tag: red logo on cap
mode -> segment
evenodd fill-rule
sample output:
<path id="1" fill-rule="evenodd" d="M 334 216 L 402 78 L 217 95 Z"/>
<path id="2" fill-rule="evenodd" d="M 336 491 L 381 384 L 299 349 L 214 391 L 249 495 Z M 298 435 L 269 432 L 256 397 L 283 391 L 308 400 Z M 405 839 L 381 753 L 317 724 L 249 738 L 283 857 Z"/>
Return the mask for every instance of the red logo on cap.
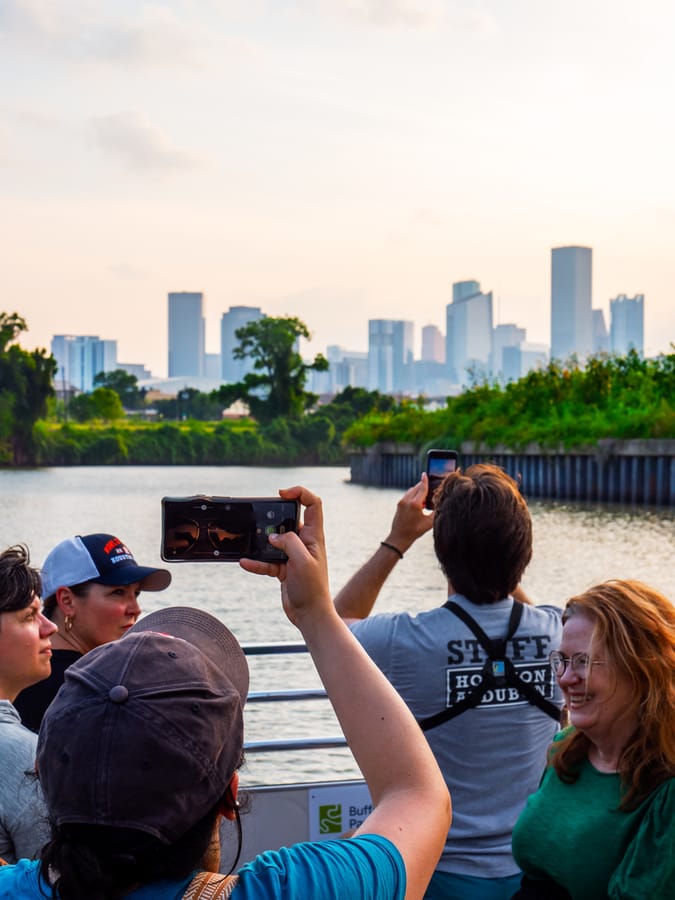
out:
<path id="1" fill-rule="evenodd" d="M 121 545 L 122 542 L 118 538 L 114 538 L 108 542 L 104 547 L 104 552 L 109 556 L 113 550 L 117 547 Z"/>

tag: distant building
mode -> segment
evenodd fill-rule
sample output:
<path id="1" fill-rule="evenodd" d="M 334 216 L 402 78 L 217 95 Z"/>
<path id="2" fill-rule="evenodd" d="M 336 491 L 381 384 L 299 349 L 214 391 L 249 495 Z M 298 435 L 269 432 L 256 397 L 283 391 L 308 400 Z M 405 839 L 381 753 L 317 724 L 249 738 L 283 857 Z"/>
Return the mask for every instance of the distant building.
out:
<path id="1" fill-rule="evenodd" d="M 205 378 L 221 381 L 221 355 L 218 353 L 204 353 L 204 363 L 203 374 Z"/>
<path id="2" fill-rule="evenodd" d="M 510 380 L 505 374 L 504 352 L 506 348 L 518 348 L 526 339 L 526 329 L 510 323 L 506 323 L 495 326 L 493 334 L 492 371 L 493 376 L 503 382 Z"/>
<path id="3" fill-rule="evenodd" d="M 412 377 L 414 323 L 410 321 L 377 319 L 368 321 L 369 334 L 368 347 L 368 386 L 370 390 L 377 390 L 383 393 L 409 393 L 412 389 Z"/>
<path id="4" fill-rule="evenodd" d="M 352 351 L 337 345 L 328 345 L 326 352 L 326 357 L 329 363 L 329 369 L 324 372 L 309 371 L 308 376 L 308 389 L 320 395 L 335 395 L 349 386 L 364 388 L 368 388 L 368 354 L 364 352 Z"/>
<path id="5" fill-rule="evenodd" d="M 609 352 L 609 334 L 607 329 L 603 310 L 599 309 L 592 309 L 593 340 L 593 353 L 605 353 Z"/>
<path id="6" fill-rule="evenodd" d="M 94 377 L 100 373 L 113 371 L 118 368 L 117 357 L 117 340 L 102 340 L 98 336 L 84 335 L 55 335 L 51 342 L 51 352 L 57 362 L 57 371 L 54 378 L 55 384 L 62 389 L 69 386 L 83 392 L 91 392 L 94 388 Z"/>
<path id="7" fill-rule="evenodd" d="M 564 361 L 574 353 L 583 361 L 593 350 L 592 297 L 592 248 L 570 246 L 552 249 L 551 266 L 551 357 Z"/>
<path id="8" fill-rule="evenodd" d="M 503 379 L 505 383 L 518 380 L 526 375 L 529 371 L 546 366 L 549 358 L 547 344 L 522 341 L 518 346 L 508 346 L 503 349 Z"/>
<path id="9" fill-rule="evenodd" d="M 432 324 L 422 327 L 422 335 L 421 358 L 423 362 L 445 363 L 445 340 L 443 335 L 439 328 Z"/>
<path id="10" fill-rule="evenodd" d="M 143 364 L 117 362 L 117 368 L 127 372 L 127 374 L 135 376 L 138 381 L 150 379 L 153 377 L 151 371 L 146 368 Z"/>
<path id="11" fill-rule="evenodd" d="M 446 363 L 449 380 L 454 383 L 462 385 L 469 384 L 472 376 L 481 378 L 490 374 L 492 353 L 493 309 L 493 299 L 492 292 L 484 293 L 480 291 L 480 284 L 475 281 L 453 283 L 453 301 L 446 308 Z"/>
<path id="12" fill-rule="evenodd" d="M 247 373 L 253 371 L 253 362 L 249 359 L 238 360 L 234 356 L 234 351 L 240 342 L 236 336 L 236 331 L 251 322 L 260 320 L 264 315 L 259 307 L 239 306 L 233 306 L 221 316 L 221 375 L 224 383 L 235 383 L 241 381 Z"/>
<path id="13" fill-rule="evenodd" d="M 640 354 L 644 353 L 644 294 L 639 294 L 632 298 L 628 298 L 624 293 L 610 300 L 610 348 L 613 353 L 624 355 L 632 348 Z"/>
<path id="14" fill-rule="evenodd" d="M 203 314 L 203 294 L 199 292 L 173 292 L 168 294 L 168 377 L 189 376 L 201 377 L 204 373 L 205 325 Z"/>

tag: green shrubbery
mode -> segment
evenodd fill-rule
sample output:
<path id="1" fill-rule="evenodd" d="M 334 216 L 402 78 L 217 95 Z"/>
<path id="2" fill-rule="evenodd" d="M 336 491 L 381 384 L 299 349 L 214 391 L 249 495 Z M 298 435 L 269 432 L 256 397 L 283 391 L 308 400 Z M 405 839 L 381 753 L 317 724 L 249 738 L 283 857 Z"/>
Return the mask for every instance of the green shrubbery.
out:
<path id="1" fill-rule="evenodd" d="M 445 410 L 426 413 L 414 405 L 366 415 L 346 430 L 344 440 L 353 446 L 366 447 L 382 441 L 410 442 L 420 447 L 433 445 L 453 447 L 469 441 L 520 449 L 533 442 L 545 447 L 563 446 L 569 449 L 592 444 L 603 438 L 625 439 L 675 438 L 675 353 L 647 360 L 632 352 L 624 357 L 593 356 L 583 368 L 573 362 L 563 365 L 552 361 L 545 369 L 532 371 L 522 379 L 504 386 L 486 383 L 476 385 L 457 397 L 448 398 Z"/>

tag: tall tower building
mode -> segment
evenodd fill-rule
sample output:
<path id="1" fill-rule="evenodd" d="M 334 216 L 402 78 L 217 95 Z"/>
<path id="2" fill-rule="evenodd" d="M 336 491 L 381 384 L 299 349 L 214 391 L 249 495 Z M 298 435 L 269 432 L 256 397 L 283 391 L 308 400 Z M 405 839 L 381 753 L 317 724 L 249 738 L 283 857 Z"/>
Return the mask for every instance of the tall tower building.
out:
<path id="1" fill-rule="evenodd" d="M 223 381 L 227 383 L 235 383 L 241 381 L 247 372 L 253 371 L 253 366 L 250 359 L 239 360 L 234 358 L 234 350 L 239 344 L 236 334 L 237 329 L 242 328 L 250 322 L 259 320 L 264 317 L 262 311 L 259 307 L 239 306 L 233 306 L 221 316 L 221 373 Z"/>
<path id="2" fill-rule="evenodd" d="M 526 341 L 526 329 L 511 323 L 503 323 L 495 327 L 493 333 L 492 374 L 504 383 L 513 377 L 511 373 L 512 369 L 507 371 L 507 366 L 505 362 L 505 353 L 507 349 L 519 348 L 522 343 Z"/>
<path id="3" fill-rule="evenodd" d="M 439 328 L 432 324 L 422 327 L 422 336 L 421 361 L 428 362 L 445 363 L 445 342 L 444 337 Z"/>
<path id="4" fill-rule="evenodd" d="M 414 323 L 410 321 L 377 319 L 368 321 L 369 332 L 368 351 L 368 385 L 370 390 L 378 390 L 384 393 L 397 393 L 411 390 L 412 383 L 413 343 Z"/>
<path id="5" fill-rule="evenodd" d="M 450 381 L 456 384 L 465 385 L 469 383 L 471 373 L 481 376 L 489 374 L 491 367 L 493 323 L 493 299 L 492 292 L 484 293 L 480 291 L 480 284 L 475 281 L 453 283 L 453 302 L 446 307 L 446 364 Z"/>
<path id="6" fill-rule="evenodd" d="M 168 377 L 183 376 L 200 376 L 204 375 L 205 326 L 202 309 L 204 295 L 200 292 L 170 292 L 168 298 Z"/>
<path id="7" fill-rule="evenodd" d="M 118 368 L 117 357 L 117 340 L 101 340 L 98 336 L 76 335 L 55 335 L 51 342 L 51 352 L 57 362 L 57 370 L 54 380 L 58 389 L 71 386 L 85 393 L 94 390 L 94 377 L 102 372 L 111 372 Z"/>
<path id="8" fill-rule="evenodd" d="M 592 248 L 570 246 L 552 249 L 551 282 L 551 358 L 564 361 L 572 354 L 577 354 L 581 361 L 593 351 L 592 293 Z"/>
<path id="9" fill-rule="evenodd" d="M 610 351 L 624 356 L 632 347 L 641 355 L 644 351 L 644 295 L 640 294 L 630 299 L 624 293 L 610 300 Z"/>
<path id="10" fill-rule="evenodd" d="M 603 309 L 592 309 L 592 315 L 593 337 L 593 353 L 607 353 L 609 350 L 609 336 L 605 321 Z"/>

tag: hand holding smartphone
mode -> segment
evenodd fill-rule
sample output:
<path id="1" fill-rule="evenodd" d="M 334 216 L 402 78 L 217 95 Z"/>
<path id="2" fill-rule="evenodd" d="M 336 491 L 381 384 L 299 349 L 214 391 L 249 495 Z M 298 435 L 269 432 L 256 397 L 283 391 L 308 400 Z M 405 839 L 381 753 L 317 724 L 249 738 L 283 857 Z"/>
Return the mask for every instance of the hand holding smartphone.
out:
<path id="1" fill-rule="evenodd" d="M 188 497 L 162 498 L 162 534 L 161 559 L 168 562 L 208 562 L 212 561 L 235 562 L 243 557 L 270 562 L 285 562 L 287 558 L 283 551 L 269 544 L 268 537 L 271 533 L 297 532 L 299 524 L 299 504 L 297 500 L 283 500 L 279 498 L 237 498 L 197 495 Z"/>
<path id="2" fill-rule="evenodd" d="M 426 469 L 429 485 L 425 505 L 426 509 L 433 509 L 433 496 L 436 490 L 445 476 L 456 470 L 458 462 L 458 452 L 450 450 L 431 449 L 427 453 L 427 464 Z"/>

